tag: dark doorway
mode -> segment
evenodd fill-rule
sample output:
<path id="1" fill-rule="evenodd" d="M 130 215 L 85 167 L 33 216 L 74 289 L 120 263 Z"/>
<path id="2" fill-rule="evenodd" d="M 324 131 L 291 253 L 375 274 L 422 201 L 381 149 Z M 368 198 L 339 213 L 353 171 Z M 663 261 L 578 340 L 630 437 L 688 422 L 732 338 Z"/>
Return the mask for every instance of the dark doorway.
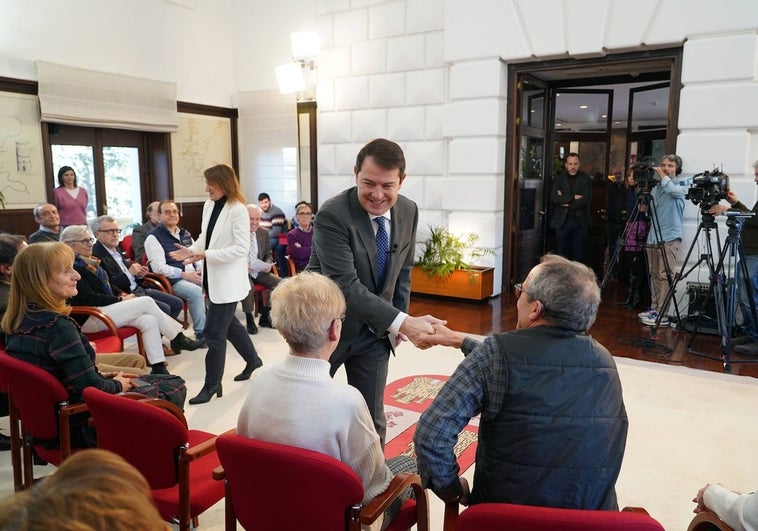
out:
<path id="1" fill-rule="evenodd" d="M 555 249 L 554 232 L 550 227 L 551 211 L 549 192 L 553 177 L 562 172 L 564 157 L 571 151 L 579 152 L 583 171 L 593 177 L 593 193 L 591 211 L 593 226 L 589 232 L 586 262 L 602 277 L 605 259 L 608 187 L 614 178 L 623 179 L 625 169 L 636 161 L 675 152 L 682 49 L 678 48 L 638 53 L 611 55 L 597 59 L 566 60 L 509 65 L 508 119 L 509 129 L 506 151 L 506 181 L 503 285 L 521 281 L 544 253 Z"/>

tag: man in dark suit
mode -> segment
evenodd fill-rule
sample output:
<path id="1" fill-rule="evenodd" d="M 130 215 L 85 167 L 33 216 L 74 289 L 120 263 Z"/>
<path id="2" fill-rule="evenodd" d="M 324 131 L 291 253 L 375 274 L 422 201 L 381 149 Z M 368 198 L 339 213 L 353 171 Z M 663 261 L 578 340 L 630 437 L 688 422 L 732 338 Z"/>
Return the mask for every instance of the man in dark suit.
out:
<path id="1" fill-rule="evenodd" d="M 571 260 L 584 262 L 588 230 L 591 224 L 590 208 L 591 204 L 592 186 L 591 178 L 579 170 L 580 164 L 579 154 L 573 152 L 568 154 L 565 160 L 566 172 L 556 176 L 552 186 L 551 199 L 554 209 L 551 226 L 556 232 L 557 253 Z"/>
<path id="2" fill-rule="evenodd" d="M 262 213 L 259 205 L 248 204 L 247 208 L 250 221 L 250 249 L 248 255 L 248 269 L 251 289 L 246 298 L 242 300 L 242 307 L 246 317 L 246 329 L 249 334 L 258 334 L 258 327 L 255 323 L 253 314 L 255 305 L 255 284 L 260 284 L 270 290 L 275 288 L 281 282 L 281 278 L 272 272 L 273 264 L 273 255 L 270 240 L 270 234 L 268 230 L 260 226 Z M 259 320 L 259 326 L 263 327 L 274 328 L 270 315 L 271 305 L 264 302 L 259 309 L 261 316 Z"/>
<path id="3" fill-rule="evenodd" d="M 415 238 L 418 221 L 418 210 L 415 203 L 399 194 L 405 176 L 405 159 L 401 148 L 395 143 L 382 138 L 370 142 L 359 151 L 354 169 L 356 185 L 326 201 L 316 216 L 312 253 L 307 269 L 327 275 L 340 286 L 347 302 L 346 316 L 333 316 L 345 319 L 339 345 L 330 358 L 332 376 L 344 363 L 348 381 L 363 394 L 383 444 L 386 431 L 383 401 L 390 352 L 400 341 L 411 340 L 414 344 L 435 331 L 431 324 L 444 322 L 431 316 L 415 317 L 407 315 L 410 295 L 410 275 L 414 260 Z"/>
<path id="4" fill-rule="evenodd" d="M 134 254 L 134 258 L 136 262 L 141 263 L 145 260 L 145 250 L 144 246 L 147 235 L 150 231 L 159 225 L 161 221 L 161 216 L 159 207 L 160 201 L 153 201 L 147 206 L 146 213 L 147 221 L 141 225 L 133 229 L 132 236 L 132 246 Z"/>
<path id="5" fill-rule="evenodd" d="M 166 314 L 176 319 L 183 308 L 183 301 L 178 297 L 160 290 L 149 288 L 145 289 L 140 284 L 140 278 L 147 273 L 149 269 L 135 261 L 128 264 L 123 252 L 119 247 L 119 238 L 121 231 L 115 219 L 106 214 L 95 219 L 92 223 L 93 233 L 97 240 L 92 249 L 92 255 L 100 259 L 102 268 L 107 272 L 111 286 L 117 291 L 128 294 L 132 293 L 138 296 L 148 296 L 155 300 L 158 307 Z"/>

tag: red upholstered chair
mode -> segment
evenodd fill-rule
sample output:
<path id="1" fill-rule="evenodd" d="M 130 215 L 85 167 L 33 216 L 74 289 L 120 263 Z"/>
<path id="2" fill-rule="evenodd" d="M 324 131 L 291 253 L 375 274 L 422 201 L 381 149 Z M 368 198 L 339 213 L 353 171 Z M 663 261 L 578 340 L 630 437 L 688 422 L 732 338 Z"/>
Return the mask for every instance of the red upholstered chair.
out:
<path id="1" fill-rule="evenodd" d="M 20 424 L 21 440 L 20 445 L 23 456 L 23 467 L 19 455 L 12 456 L 15 480 L 23 472 L 23 488 L 30 488 L 33 484 L 32 448 L 45 462 L 58 466 L 78 448 L 72 448 L 70 436 L 70 419 L 72 415 L 87 412 L 87 407 L 84 403 L 68 404 L 68 393 L 62 384 L 52 375 L 46 371 L 27 362 L 15 359 L 4 351 L 0 353 L 0 369 L 8 385 L 9 408 L 17 413 L 17 419 Z M 46 441 L 59 441 L 59 445 L 47 448 Z M 20 490 L 20 486 L 17 482 L 15 490 Z"/>
<path id="2" fill-rule="evenodd" d="M 156 273 L 150 272 L 145 275 L 142 281 L 142 286 L 145 288 L 151 288 L 163 291 L 174 296 L 174 291 L 171 283 L 166 276 Z M 183 328 L 186 329 L 189 327 L 189 321 L 188 317 L 189 313 L 189 302 L 185 299 L 180 297 L 183 302 Z"/>
<path id="3" fill-rule="evenodd" d="M 687 531 L 733 531 L 733 529 L 716 515 L 716 514 L 711 511 L 707 510 L 697 514 L 689 524 Z"/>
<path id="4" fill-rule="evenodd" d="M 127 338 L 136 335 L 138 350 L 140 354 L 147 359 L 140 331 L 137 327 L 126 326 L 118 328 L 110 317 L 99 308 L 94 306 L 72 306 L 71 315 L 83 315 L 92 316 L 100 320 L 108 328 L 104 331 L 85 334 L 88 340 L 95 344 L 96 348 L 96 352 L 102 354 L 123 352 L 124 348 L 123 341 Z"/>
<path id="5" fill-rule="evenodd" d="M 133 261 L 134 257 L 134 253 L 132 241 L 132 236 L 131 234 L 124 237 L 120 243 L 121 247 L 123 250 L 126 257 Z"/>
<path id="6" fill-rule="evenodd" d="M 416 474 L 400 473 L 395 476 L 386 492 L 378 496 L 367 506 L 362 506 L 363 488 L 357 475 L 345 464 L 327 455 L 304 449 L 262 441 L 228 433 L 217 438 L 217 449 L 223 469 L 215 470 L 214 477 L 226 480 L 226 530 L 235 530 L 237 519 L 244 528 L 259 531 L 271 531 L 285 529 L 306 529 L 313 531 L 360 530 L 362 525 L 374 522 L 397 496 L 410 484 L 417 499 L 406 501 L 387 529 L 393 531 L 405 530 L 416 524 L 419 531 L 428 531 L 428 508 L 426 494 Z"/>
<path id="7" fill-rule="evenodd" d="M 12 402 L 8 399 L 9 418 L 10 424 L 11 452 L 11 458 L 14 480 L 14 490 L 17 491 L 24 489 L 23 480 L 23 471 L 21 459 L 21 441 L 20 436 L 21 430 L 17 410 Z M 9 383 L 4 371 L 2 363 L 0 361 L 0 392 L 7 394 L 9 393 Z M 0 357 L 8 355 L 3 346 L 0 350 Z"/>
<path id="8" fill-rule="evenodd" d="M 462 511 L 457 520 L 455 531 L 570 531 L 664 531 L 663 526 L 641 509 L 629 508 L 622 511 L 606 511 L 551 508 L 499 503 L 484 503 L 472 506 Z"/>
<path id="9" fill-rule="evenodd" d="M 184 416 L 179 408 L 167 401 L 151 398 L 136 399 L 122 395 L 112 395 L 93 388 L 86 388 L 83 397 L 89 407 L 97 433 L 99 447 L 117 453 L 141 472 L 147 480 L 151 488 L 153 498 L 162 517 L 167 521 L 178 520 L 180 531 L 190 530 L 190 521 L 224 497 L 224 486 L 212 478 L 212 471 L 220 465 L 215 449 L 216 435 L 198 430 L 189 430 Z"/>

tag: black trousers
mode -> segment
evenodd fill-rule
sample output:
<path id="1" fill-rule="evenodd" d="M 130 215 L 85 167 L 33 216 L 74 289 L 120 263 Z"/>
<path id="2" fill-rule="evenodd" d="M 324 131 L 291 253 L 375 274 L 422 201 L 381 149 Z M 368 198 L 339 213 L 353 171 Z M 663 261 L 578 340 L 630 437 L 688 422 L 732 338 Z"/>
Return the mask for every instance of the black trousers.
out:
<path id="1" fill-rule="evenodd" d="M 237 302 L 218 304 L 209 301 L 204 335 L 208 348 L 205 360 L 206 371 L 205 382 L 206 387 L 215 388 L 222 380 L 225 364 L 227 339 L 247 363 L 256 363 L 259 359 L 257 352 L 245 328 L 235 317 Z"/>

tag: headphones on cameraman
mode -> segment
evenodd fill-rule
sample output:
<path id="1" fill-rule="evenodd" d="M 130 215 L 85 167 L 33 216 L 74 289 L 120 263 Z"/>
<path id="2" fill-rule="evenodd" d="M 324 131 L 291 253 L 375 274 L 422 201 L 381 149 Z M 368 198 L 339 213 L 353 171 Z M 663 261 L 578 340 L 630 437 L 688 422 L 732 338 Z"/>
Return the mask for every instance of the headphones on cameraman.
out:
<path id="1" fill-rule="evenodd" d="M 682 172 L 682 158 L 675 154 L 674 154 L 663 155 L 662 159 L 667 159 L 676 163 L 676 168 L 675 175 L 677 176 L 681 174 Z"/>

